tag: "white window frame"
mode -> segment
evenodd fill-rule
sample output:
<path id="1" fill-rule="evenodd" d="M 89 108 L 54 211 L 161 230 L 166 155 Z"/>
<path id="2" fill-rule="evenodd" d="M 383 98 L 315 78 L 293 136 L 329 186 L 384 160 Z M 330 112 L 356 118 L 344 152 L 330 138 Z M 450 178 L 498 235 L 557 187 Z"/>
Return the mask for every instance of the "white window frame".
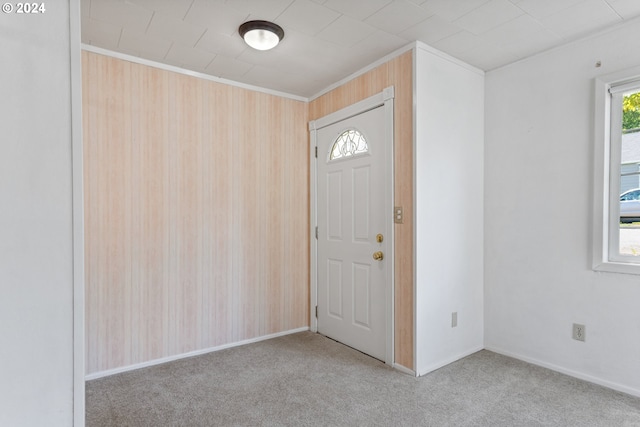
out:
<path id="1" fill-rule="evenodd" d="M 593 270 L 640 275 L 640 257 L 619 254 L 620 159 L 622 128 L 622 97 L 625 92 L 633 88 L 640 88 L 640 66 L 626 71 L 595 78 L 595 100 L 594 135 L 595 139 L 594 170 L 593 252 Z"/>

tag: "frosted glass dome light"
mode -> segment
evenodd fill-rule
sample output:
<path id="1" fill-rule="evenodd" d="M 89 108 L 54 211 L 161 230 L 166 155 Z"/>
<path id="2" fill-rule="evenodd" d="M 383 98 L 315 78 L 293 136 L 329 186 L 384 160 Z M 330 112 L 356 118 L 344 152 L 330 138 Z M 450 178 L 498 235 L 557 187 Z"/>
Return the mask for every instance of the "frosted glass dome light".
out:
<path id="1" fill-rule="evenodd" d="M 276 24 L 266 21 L 249 21 L 242 24 L 239 28 L 239 33 L 240 35 L 250 47 L 259 50 L 268 50 L 273 48 L 284 38 L 284 30 Z"/>

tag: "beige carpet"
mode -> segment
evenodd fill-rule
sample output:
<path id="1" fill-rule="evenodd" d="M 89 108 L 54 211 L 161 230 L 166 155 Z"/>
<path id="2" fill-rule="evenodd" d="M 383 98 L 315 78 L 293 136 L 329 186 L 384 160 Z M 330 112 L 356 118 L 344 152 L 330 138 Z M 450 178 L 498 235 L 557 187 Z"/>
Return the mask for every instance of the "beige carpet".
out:
<path id="1" fill-rule="evenodd" d="M 482 351 L 420 378 L 400 373 L 365 355 L 317 334 L 305 332 L 86 382 L 87 426 L 451 426 L 640 426 L 640 399 L 487 351 Z"/>

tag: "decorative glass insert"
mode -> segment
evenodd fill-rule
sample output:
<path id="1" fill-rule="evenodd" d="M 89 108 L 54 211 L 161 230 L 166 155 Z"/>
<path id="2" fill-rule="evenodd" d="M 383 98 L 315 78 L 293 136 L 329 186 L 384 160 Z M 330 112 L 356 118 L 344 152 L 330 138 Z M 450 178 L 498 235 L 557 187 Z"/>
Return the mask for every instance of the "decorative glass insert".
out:
<path id="1" fill-rule="evenodd" d="M 368 145 L 363 135 L 358 131 L 354 129 L 350 129 L 345 131 L 338 136 L 331 149 L 330 153 L 329 160 L 334 160 L 368 152 Z"/>

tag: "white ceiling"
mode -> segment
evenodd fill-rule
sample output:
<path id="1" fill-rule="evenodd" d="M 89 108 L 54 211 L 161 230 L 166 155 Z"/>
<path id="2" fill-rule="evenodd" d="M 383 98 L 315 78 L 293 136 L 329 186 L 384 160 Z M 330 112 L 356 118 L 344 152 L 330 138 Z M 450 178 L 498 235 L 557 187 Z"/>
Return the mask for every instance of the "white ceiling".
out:
<path id="1" fill-rule="evenodd" d="M 235 81 L 304 97 L 309 97 L 399 48 L 419 40 L 481 69 L 487 71 L 640 16 L 640 0 L 82 0 L 82 43 Z M 241 23 L 255 19 L 271 20 L 284 28 L 286 37 L 275 49 L 266 52 L 256 51 L 246 46 L 236 31 Z"/>

